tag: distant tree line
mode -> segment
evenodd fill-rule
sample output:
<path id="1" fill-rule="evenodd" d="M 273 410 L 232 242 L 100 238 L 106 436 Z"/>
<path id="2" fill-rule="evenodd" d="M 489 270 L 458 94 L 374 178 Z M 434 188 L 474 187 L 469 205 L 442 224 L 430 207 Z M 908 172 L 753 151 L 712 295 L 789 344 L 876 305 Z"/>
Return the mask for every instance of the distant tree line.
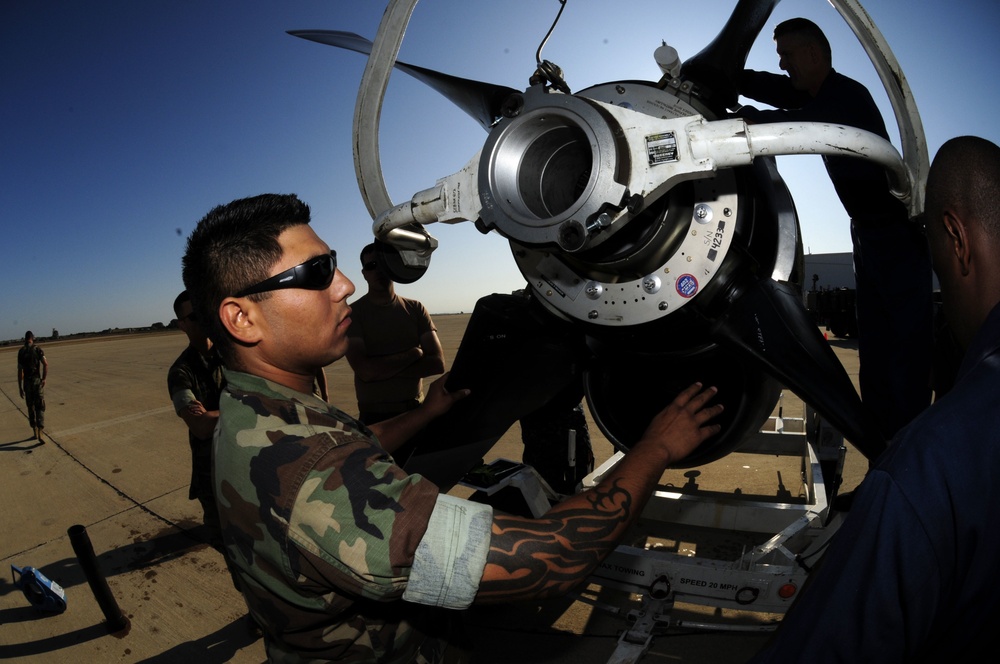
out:
<path id="1" fill-rule="evenodd" d="M 53 327 L 51 337 L 36 336 L 35 341 L 40 344 L 49 341 L 60 341 L 108 336 L 126 335 L 159 332 L 178 329 L 177 320 L 173 319 L 167 324 L 156 322 L 147 327 L 110 328 L 97 332 L 86 332 L 62 335 Z M 23 338 L 0 341 L 0 347 L 23 344 Z"/>

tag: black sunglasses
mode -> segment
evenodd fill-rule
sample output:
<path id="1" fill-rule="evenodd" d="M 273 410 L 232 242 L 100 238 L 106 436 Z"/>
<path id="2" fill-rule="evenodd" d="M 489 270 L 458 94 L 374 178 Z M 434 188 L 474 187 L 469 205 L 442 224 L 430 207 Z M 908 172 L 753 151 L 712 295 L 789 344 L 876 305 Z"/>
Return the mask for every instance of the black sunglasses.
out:
<path id="1" fill-rule="evenodd" d="M 330 285 L 334 277 L 337 267 L 336 251 L 332 250 L 328 253 L 311 258 L 304 262 L 236 293 L 235 297 L 243 297 L 254 294 L 288 288 L 299 288 L 311 290 L 324 290 Z"/>
<path id="2" fill-rule="evenodd" d="M 198 318 L 195 312 L 192 312 L 186 316 L 185 316 L 180 320 L 184 320 L 197 323 L 198 322 Z"/>
<path id="3" fill-rule="evenodd" d="M 377 261 L 373 260 L 363 263 L 362 267 L 364 271 L 372 271 L 376 270 L 378 266 Z"/>

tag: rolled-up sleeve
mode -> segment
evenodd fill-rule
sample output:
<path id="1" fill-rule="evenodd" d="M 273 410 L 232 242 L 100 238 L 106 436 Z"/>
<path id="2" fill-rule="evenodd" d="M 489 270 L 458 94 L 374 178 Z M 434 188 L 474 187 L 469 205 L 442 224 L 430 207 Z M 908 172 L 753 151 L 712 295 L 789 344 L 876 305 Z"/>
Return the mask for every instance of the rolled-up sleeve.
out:
<path id="1" fill-rule="evenodd" d="M 418 546 L 403 599 L 407 601 L 453 609 L 465 609 L 471 604 L 478 590 L 489 550 L 493 512 L 492 507 L 447 495 L 442 493 L 437 499 L 426 530 Z"/>
<path id="2" fill-rule="evenodd" d="M 187 388 L 179 389 L 171 394 L 171 398 L 176 414 L 179 414 L 192 403 L 198 400 L 193 392 Z"/>

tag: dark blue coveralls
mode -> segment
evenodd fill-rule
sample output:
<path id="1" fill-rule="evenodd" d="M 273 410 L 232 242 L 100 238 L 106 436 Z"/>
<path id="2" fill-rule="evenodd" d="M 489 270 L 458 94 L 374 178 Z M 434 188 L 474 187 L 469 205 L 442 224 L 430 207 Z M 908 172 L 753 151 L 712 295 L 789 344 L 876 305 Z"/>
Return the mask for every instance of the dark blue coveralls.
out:
<path id="1" fill-rule="evenodd" d="M 861 399 L 880 422 L 886 440 L 928 406 L 931 399 L 931 361 L 933 342 L 932 268 L 927 243 L 920 225 L 910 220 L 905 206 L 890 193 L 885 169 L 867 160 L 842 156 L 823 156 L 826 169 L 851 222 L 856 289 Z M 740 79 L 740 95 L 771 105 L 780 110 L 759 110 L 746 105 L 737 114 L 754 123 L 796 121 L 819 122 L 847 125 L 868 131 L 889 140 L 884 121 L 869 91 L 862 84 L 831 70 L 815 97 L 793 88 L 788 76 L 745 69 Z"/>

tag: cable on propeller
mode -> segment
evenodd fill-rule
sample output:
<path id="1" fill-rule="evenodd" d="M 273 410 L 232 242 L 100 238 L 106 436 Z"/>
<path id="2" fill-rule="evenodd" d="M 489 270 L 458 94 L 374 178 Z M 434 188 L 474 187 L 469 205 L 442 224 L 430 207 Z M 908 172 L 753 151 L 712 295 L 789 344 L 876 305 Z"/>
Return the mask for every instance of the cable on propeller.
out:
<path id="1" fill-rule="evenodd" d="M 545 45 L 552 34 L 558 22 L 565 7 L 566 0 L 559 0 L 560 8 L 549 30 L 540 44 L 536 52 L 536 59 L 537 67 L 535 72 L 529 80 L 531 85 L 548 82 L 556 89 L 566 94 L 571 94 L 570 89 L 565 82 L 561 68 L 550 61 L 541 59 L 541 53 Z"/>

